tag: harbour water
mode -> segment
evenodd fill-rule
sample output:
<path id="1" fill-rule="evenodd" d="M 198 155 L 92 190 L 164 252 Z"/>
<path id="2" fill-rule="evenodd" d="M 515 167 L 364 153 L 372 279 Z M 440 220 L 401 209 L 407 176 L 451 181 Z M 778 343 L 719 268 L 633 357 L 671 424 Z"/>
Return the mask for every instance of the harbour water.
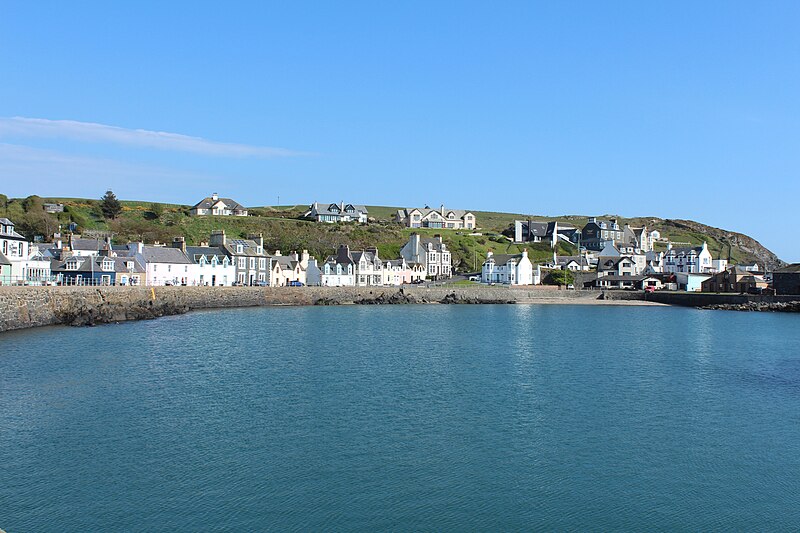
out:
<path id="1" fill-rule="evenodd" d="M 376 306 L 263 308 L 216 311 L 92 328 L 49 328 L 0 334 L 0 528 L 10 532 L 51 531 L 591 530 L 797 530 L 800 526 L 800 324 L 795 314 L 743 313 L 664 307 L 487 305 L 483 306 Z"/>

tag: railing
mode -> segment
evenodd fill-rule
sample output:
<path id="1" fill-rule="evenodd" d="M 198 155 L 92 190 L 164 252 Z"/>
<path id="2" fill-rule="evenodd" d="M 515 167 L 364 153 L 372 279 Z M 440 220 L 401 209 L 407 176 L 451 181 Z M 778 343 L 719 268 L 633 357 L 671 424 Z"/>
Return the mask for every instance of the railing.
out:
<path id="1" fill-rule="evenodd" d="M 0 276 L 0 286 L 32 286 L 55 285 L 57 280 L 55 276 Z"/>

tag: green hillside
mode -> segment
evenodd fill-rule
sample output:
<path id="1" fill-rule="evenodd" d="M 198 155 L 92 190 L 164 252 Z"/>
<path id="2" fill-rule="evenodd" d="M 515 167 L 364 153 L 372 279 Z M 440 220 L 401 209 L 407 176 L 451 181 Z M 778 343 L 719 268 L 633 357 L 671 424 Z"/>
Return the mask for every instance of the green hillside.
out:
<path id="1" fill-rule="evenodd" d="M 70 221 L 77 224 L 76 232 L 84 234 L 112 234 L 115 241 L 171 242 L 175 236 L 184 236 L 189 244 L 197 244 L 207 240 L 212 230 L 225 230 L 230 237 L 245 237 L 250 234 L 263 234 L 266 249 L 286 252 L 306 249 L 320 259 L 334 252 L 338 244 L 346 244 L 355 249 L 376 245 L 382 258 L 395 258 L 412 231 L 391 222 L 398 207 L 368 206 L 371 224 L 319 224 L 299 219 L 306 209 L 306 205 L 253 207 L 248 217 L 189 217 L 189 206 L 138 201 L 122 201 L 122 211 L 116 219 L 111 220 L 104 217 L 98 200 L 68 198 L 41 198 L 9 199 L 0 194 L 0 215 L 14 221 L 19 231 L 29 237 L 51 235 L 61 226 L 65 230 Z M 581 227 L 587 222 L 587 216 L 535 217 L 519 214 L 475 211 L 480 228 L 479 235 L 470 235 L 465 231 L 441 230 L 416 230 L 425 235 L 441 234 L 453 253 L 454 264 L 464 271 L 478 268 L 489 249 L 497 253 L 520 253 L 523 247 L 528 248 L 532 261 L 544 262 L 553 256 L 547 243 L 516 245 L 501 233 L 519 219 L 556 220 Z M 748 237 L 719 230 L 688 221 L 676 221 L 647 218 L 626 219 L 617 216 L 620 222 L 661 230 L 662 236 L 675 241 L 698 245 L 706 241 L 715 257 L 729 257 L 733 262 L 778 261 L 776 256 Z M 44 212 L 42 206 L 44 202 L 64 203 L 65 212 L 51 215 Z M 578 250 L 570 244 L 560 244 L 559 255 L 575 254 Z"/>

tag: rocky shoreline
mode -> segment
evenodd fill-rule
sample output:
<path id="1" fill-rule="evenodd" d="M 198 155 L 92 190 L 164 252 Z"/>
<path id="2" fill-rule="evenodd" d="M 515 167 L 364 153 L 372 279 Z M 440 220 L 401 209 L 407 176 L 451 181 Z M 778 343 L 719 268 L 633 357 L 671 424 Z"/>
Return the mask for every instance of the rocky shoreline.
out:
<path id="1" fill-rule="evenodd" d="M 792 302 L 776 302 L 772 303 L 764 302 L 751 302 L 732 304 L 718 304 L 702 306 L 698 307 L 699 309 L 710 310 L 752 311 L 757 312 L 786 312 L 793 313 L 800 312 L 800 301 Z"/>

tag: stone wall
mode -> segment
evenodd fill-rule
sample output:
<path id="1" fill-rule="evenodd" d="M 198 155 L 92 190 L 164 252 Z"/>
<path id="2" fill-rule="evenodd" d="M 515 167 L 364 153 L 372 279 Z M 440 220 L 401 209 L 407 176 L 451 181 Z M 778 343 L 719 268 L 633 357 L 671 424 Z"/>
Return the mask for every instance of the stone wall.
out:
<path id="1" fill-rule="evenodd" d="M 153 318 L 183 313 L 195 309 L 200 309 L 276 305 L 335 305 L 358 304 L 447 303 L 552 303 L 596 299 L 601 295 L 597 292 L 571 291 L 540 287 L 523 288 L 476 286 L 472 287 L 415 287 L 403 289 L 386 287 L 153 287 L 0 287 L 0 331 L 59 324 L 87 325 Z"/>

